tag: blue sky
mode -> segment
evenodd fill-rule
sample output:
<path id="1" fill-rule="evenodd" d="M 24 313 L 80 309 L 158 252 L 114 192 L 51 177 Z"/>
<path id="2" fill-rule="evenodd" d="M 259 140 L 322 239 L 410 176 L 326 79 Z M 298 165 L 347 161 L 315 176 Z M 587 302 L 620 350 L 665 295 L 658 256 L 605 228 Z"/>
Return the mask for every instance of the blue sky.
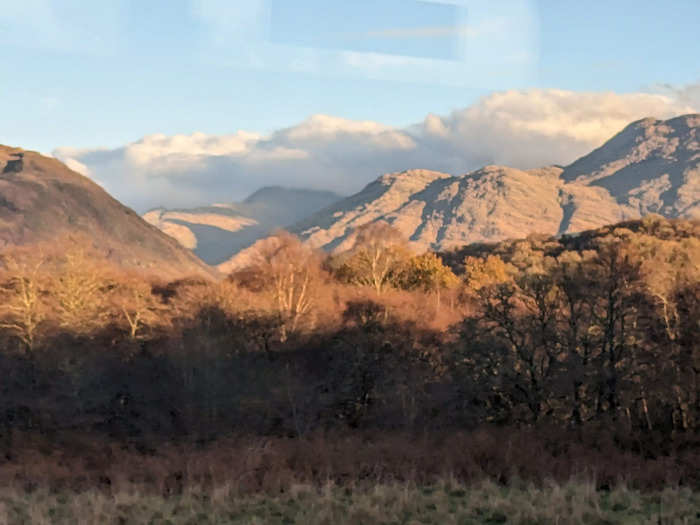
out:
<path id="1" fill-rule="evenodd" d="M 275 43 L 318 48 L 370 52 L 448 60 L 460 58 L 459 47 L 459 36 L 461 28 L 467 26 L 466 8 L 461 10 L 459 5 L 413 0 L 354 0 L 350 2 L 330 2 L 323 0 L 307 0 L 300 2 L 291 2 L 287 0 L 269 0 L 269 39 Z"/>
<path id="2" fill-rule="evenodd" d="M 81 0 L 0 0 L 0 41 L 3 51 L 0 103 L 3 121 L 0 142 L 48 152 L 61 145 L 82 148 L 115 147 L 154 133 L 175 134 L 199 131 L 215 135 L 244 130 L 265 133 L 297 123 L 319 112 L 350 119 L 368 119 L 394 126 L 405 126 L 423 119 L 427 113 L 445 114 L 473 103 L 481 96 L 507 89 L 554 88 L 578 91 L 657 92 L 664 83 L 678 88 L 700 81 L 700 41 L 697 34 L 700 6 L 697 0 L 644 1 L 502 0 L 457 0 L 442 3 L 407 0 L 361 0 L 356 2 L 312 0 L 208 0 L 135 0 L 88 2 Z"/>

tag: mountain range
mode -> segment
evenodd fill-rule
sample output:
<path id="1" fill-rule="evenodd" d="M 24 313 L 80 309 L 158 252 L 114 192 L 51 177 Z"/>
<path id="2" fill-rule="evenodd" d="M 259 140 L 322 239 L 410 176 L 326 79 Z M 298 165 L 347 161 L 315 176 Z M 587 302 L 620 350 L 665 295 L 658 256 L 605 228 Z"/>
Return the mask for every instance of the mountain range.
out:
<path id="1" fill-rule="evenodd" d="M 503 166 L 489 166 L 458 176 L 426 170 L 412 170 L 384 175 L 357 193 L 292 226 L 290 230 L 315 246 L 330 251 L 347 249 L 352 241 L 352 233 L 358 226 L 375 221 L 385 221 L 393 225 L 411 240 L 418 249 L 443 250 L 470 243 L 496 241 L 523 236 L 535 232 L 555 235 L 577 232 L 652 213 L 671 218 L 700 218 L 700 145 L 698 138 L 700 114 L 683 116 L 664 121 L 648 118 L 632 123 L 600 147 L 569 165 L 524 170 Z"/>
<path id="2" fill-rule="evenodd" d="M 53 158 L 7 146 L 0 147 L 0 248 L 59 239 L 64 234 L 82 234 L 109 258 L 124 267 L 156 272 L 167 278 L 197 274 L 216 277 L 244 264 L 256 241 L 282 226 L 312 245 L 328 251 L 342 251 L 351 245 L 356 228 L 374 221 L 387 221 L 409 238 L 417 250 L 444 250 L 475 242 L 491 242 L 538 233 L 554 235 L 578 232 L 654 213 L 673 218 L 700 219 L 700 115 L 692 114 L 663 121 L 649 118 L 632 123 L 600 147 L 567 166 L 551 166 L 526 170 L 503 166 L 489 166 L 458 176 L 422 169 L 385 174 L 354 195 L 344 198 L 330 192 L 274 187 L 262 188 L 240 203 L 214 204 L 196 209 L 153 209 L 141 217 L 106 193 L 100 186 Z"/>

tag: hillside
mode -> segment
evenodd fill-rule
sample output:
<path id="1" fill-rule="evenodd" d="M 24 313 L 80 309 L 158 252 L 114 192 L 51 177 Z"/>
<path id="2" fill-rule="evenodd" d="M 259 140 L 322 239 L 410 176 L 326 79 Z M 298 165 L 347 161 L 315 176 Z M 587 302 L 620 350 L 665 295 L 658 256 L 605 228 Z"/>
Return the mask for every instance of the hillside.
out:
<path id="1" fill-rule="evenodd" d="M 620 205 L 637 214 L 657 213 L 669 217 L 700 217 L 700 144 L 698 137 L 700 126 L 700 114 L 683 116 L 663 121 L 648 118 L 633 123 L 598 149 L 579 159 L 565 169 L 561 177 L 565 182 L 575 182 L 606 189 Z"/>
<path id="2" fill-rule="evenodd" d="M 69 234 L 78 234 L 91 240 L 94 248 L 103 253 L 110 260 L 126 268 L 153 272 L 164 277 L 179 277 L 189 275 L 215 276 L 216 272 L 171 238 L 144 221 L 132 210 L 122 205 L 91 180 L 71 170 L 56 159 L 43 156 L 37 153 L 7 146 L 0 147 L 0 249 L 39 242 L 50 242 Z"/>
<path id="3" fill-rule="evenodd" d="M 665 121 L 646 119 L 632 123 L 602 146 L 568 166 L 523 170 L 502 166 L 490 166 L 459 176 L 423 170 L 414 170 L 384 175 L 358 193 L 295 225 L 292 230 L 315 246 L 328 250 L 341 250 L 348 247 L 349 237 L 354 229 L 369 222 L 383 220 L 395 226 L 420 249 L 442 250 L 475 242 L 488 242 L 524 236 L 534 232 L 555 235 L 577 232 L 624 220 L 638 218 L 649 213 L 657 213 L 670 218 L 700 218 L 700 147 L 697 136 L 700 115 L 687 115 Z"/>
<path id="4" fill-rule="evenodd" d="M 223 262 L 277 228 L 288 226 L 340 200 L 340 196 L 331 192 L 273 187 L 266 187 L 257 191 L 240 203 L 214 204 L 210 206 L 188 209 L 153 209 L 142 216 L 145 220 L 176 239 L 184 246 L 192 250 L 201 258 L 209 264 L 218 264 Z"/>
<path id="5" fill-rule="evenodd" d="M 569 235 L 553 236 L 534 234 L 524 238 L 515 238 L 497 242 L 475 243 L 444 251 L 440 255 L 443 261 L 458 275 L 464 274 L 464 261 L 466 257 L 485 258 L 492 255 L 498 256 L 506 262 L 521 266 L 529 264 L 541 257 L 557 258 L 565 251 L 574 251 L 580 254 L 597 252 L 604 241 L 614 239 L 627 243 L 660 257 L 671 254 L 668 259 L 679 273 L 682 265 L 688 263 L 697 274 L 700 268 L 694 261 L 700 260 L 700 219 L 665 219 L 657 215 L 649 215 L 641 219 L 629 220 L 603 226 Z"/>

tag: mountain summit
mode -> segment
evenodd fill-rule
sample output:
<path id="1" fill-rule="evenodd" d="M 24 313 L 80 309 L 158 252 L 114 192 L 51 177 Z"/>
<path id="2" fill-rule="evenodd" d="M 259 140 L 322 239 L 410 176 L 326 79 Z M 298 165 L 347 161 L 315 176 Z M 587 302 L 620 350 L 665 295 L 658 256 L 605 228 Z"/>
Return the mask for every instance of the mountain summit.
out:
<path id="1" fill-rule="evenodd" d="M 700 143 L 698 137 L 700 126 L 700 114 L 691 114 L 663 121 L 649 118 L 632 123 L 602 146 L 568 166 L 562 174 L 563 180 L 604 188 L 630 213 L 646 214 L 652 212 L 671 217 L 700 217 Z"/>

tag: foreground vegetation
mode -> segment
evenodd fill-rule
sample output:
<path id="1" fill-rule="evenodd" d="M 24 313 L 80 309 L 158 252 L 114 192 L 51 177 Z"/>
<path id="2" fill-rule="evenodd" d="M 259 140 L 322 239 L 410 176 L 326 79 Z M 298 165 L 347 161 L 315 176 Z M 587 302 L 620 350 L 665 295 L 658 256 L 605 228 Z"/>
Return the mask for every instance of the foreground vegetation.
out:
<path id="1" fill-rule="evenodd" d="M 332 256 L 319 254 L 283 232 L 258 244 L 248 264 L 219 283 L 192 279 L 169 282 L 112 268 L 91 246 L 76 242 L 4 252 L 0 288 L 0 487 L 18 487 L 12 501 L 37 498 L 37 510 L 54 500 L 65 507 L 92 494 L 105 512 L 124 511 L 118 499 L 138 489 L 143 504 L 171 511 L 177 504 L 198 513 L 213 502 L 194 494 L 240 494 L 238 499 L 221 498 L 220 512 L 242 513 L 276 504 L 289 520 L 307 520 L 300 509 L 287 508 L 289 491 L 302 484 L 312 495 L 330 483 L 332 495 L 305 496 L 320 517 L 345 504 L 347 512 L 361 512 L 377 494 L 416 494 L 378 507 L 389 513 L 377 522 L 410 521 L 400 505 L 435 505 L 434 514 L 451 504 L 442 480 L 451 479 L 469 494 L 503 489 L 523 513 L 548 510 L 524 501 L 542 486 L 550 499 L 579 488 L 569 480 L 586 479 L 597 492 L 577 508 L 591 520 L 656 519 L 662 511 L 659 498 L 676 497 L 678 513 L 697 505 L 696 491 L 700 486 L 700 224 L 651 217 L 558 239 L 542 236 L 488 245 L 473 245 L 445 254 L 418 254 L 386 223 L 360 228 L 351 250 Z M 499 521 L 503 515 L 475 516 L 477 497 L 457 501 L 451 520 Z M 637 501 L 616 509 L 609 499 L 619 492 Z M 351 499 L 337 499 L 348 488 L 356 491 Z"/>
<path id="2" fill-rule="evenodd" d="M 166 524 L 269 524 L 340 525 L 405 523 L 424 524 L 493 524 L 502 523 L 525 524 L 539 523 L 594 524 L 606 523 L 625 524 L 691 524 L 700 519 L 700 495 L 687 489 L 671 489 L 645 494 L 619 486 L 608 492 L 598 492 L 593 485 L 583 482 L 571 482 L 563 485 L 547 484 L 543 487 L 521 484 L 504 487 L 488 481 L 468 486 L 452 481 L 443 481 L 435 485 L 423 487 L 403 484 L 388 484 L 365 486 L 327 484 L 323 486 L 293 485 L 283 494 L 241 496 L 226 485 L 208 491 L 192 487 L 181 495 L 170 497 L 144 495 L 138 488 L 112 494 L 93 491 L 78 494 L 60 493 L 56 494 L 40 490 L 30 493 L 8 490 L 0 490 L 0 523 L 46 523 L 85 524 L 101 523 Z"/>
<path id="3" fill-rule="evenodd" d="M 649 218 L 560 239 L 538 236 L 486 246 L 471 246 L 452 254 L 411 254 L 405 241 L 386 223 L 361 228 L 351 251 L 325 258 L 284 232 L 260 243 L 250 263 L 221 283 L 191 280 L 167 283 L 118 272 L 86 249 L 42 253 L 38 248 L 5 254 L 0 284 L 0 369 L 10 378 L 0 402 L 0 421 L 9 442 L 13 431 L 34 428 L 47 431 L 80 427 L 122 436 L 153 434 L 207 439 L 233 431 L 301 437 L 318 429 L 371 428 L 378 430 L 473 429 L 481 425 L 547 425 L 562 428 L 606 428 L 627 440 L 652 437 L 661 444 L 693 437 L 700 421 L 700 226 L 693 222 Z"/>

